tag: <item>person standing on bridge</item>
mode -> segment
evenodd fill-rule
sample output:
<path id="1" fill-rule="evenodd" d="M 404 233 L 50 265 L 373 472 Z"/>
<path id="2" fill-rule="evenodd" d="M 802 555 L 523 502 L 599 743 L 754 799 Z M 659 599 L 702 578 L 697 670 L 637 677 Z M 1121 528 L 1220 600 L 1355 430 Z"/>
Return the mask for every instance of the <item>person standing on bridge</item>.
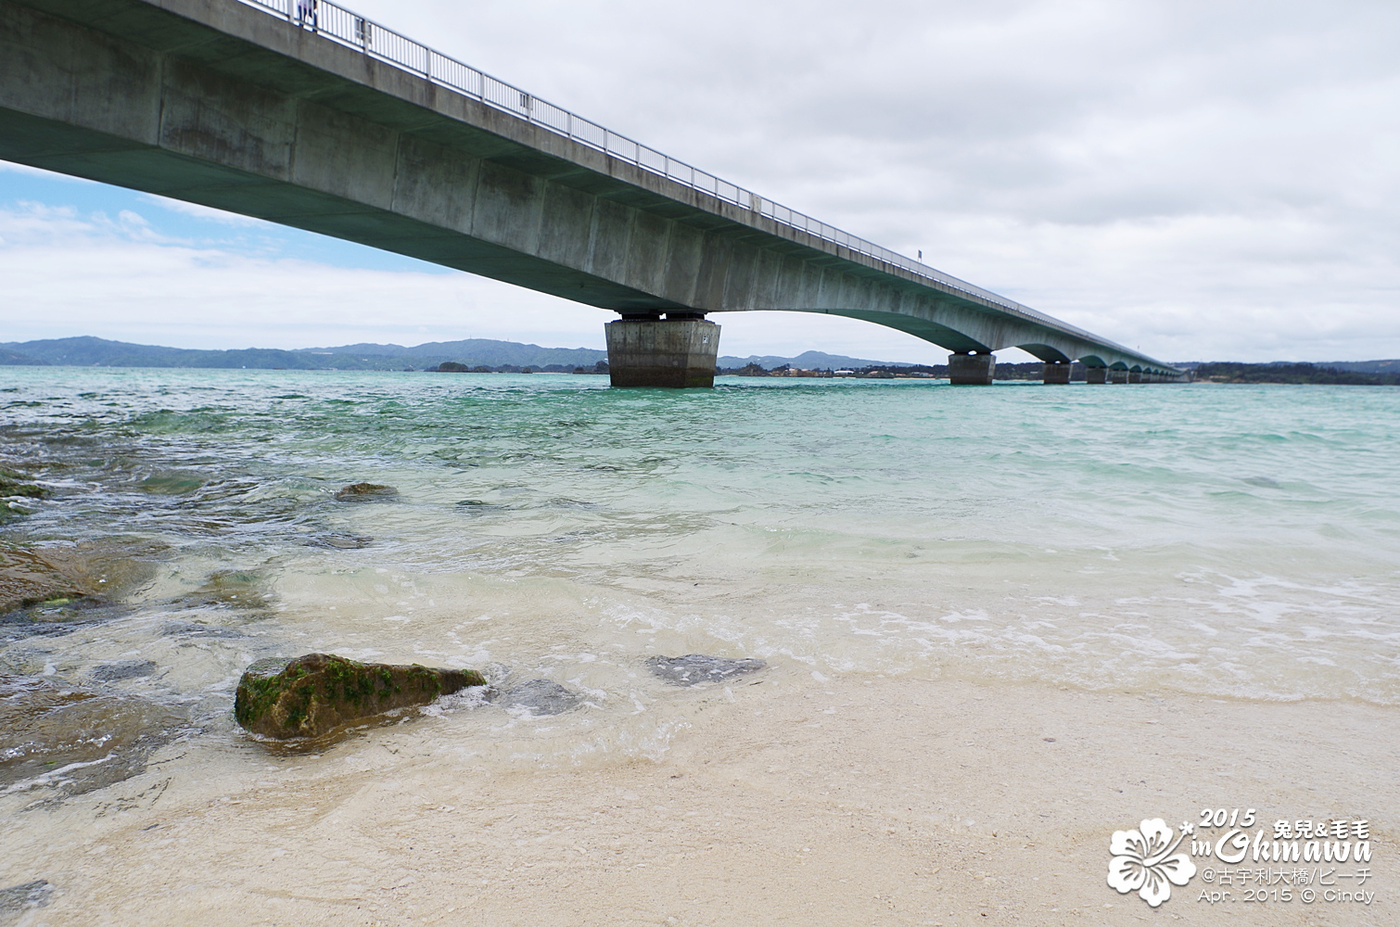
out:
<path id="1" fill-rule="evenodd" d="M 313 32 L 317 31 L 317 0 L 296 0 L 297 6 L 297 16 L 299 21 L 303 24 L 309 23 Z"/>

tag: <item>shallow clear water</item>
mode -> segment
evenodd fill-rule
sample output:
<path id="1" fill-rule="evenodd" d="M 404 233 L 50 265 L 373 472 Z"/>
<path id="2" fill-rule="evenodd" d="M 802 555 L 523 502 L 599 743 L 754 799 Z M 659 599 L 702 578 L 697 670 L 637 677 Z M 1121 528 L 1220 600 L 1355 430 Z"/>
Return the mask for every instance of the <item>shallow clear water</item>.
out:
<path id="1" fill-rule="evenodd" d="M 126 598 L 129 608 L 63 634 L 0 639 L 0 671 L 83 681 L 112 661 L 153 660 L 159 671 L 111 685 L 185 707 L 212 737 L 236 740 L 229 711 L 238 674 L 255 657 L 321 650 L 362 658 L 491 668 L 502 679 L 550 678 L 586 694 L 584 708 L 547 720 L 451 700 L 438 713 L 472 713 L 473 737 L 425 727 L 433 748 L 503 765 L 659 754 L 685 724 L 692 700 L 646 673 L 646 656 L 696 652 L 767 659 L 778 673 L 895 675 L 1040 682 L 1074 687 L 1180 691 L 1252 699 L 1342 698 L 1400 705 L 1400 391 L 1369 388 L 1009 385 L 975 390 L 919 381 L 724 380 L 714 391 L 614 391 L 598 377 L 2 368 L 0 457 L 30 468 L 57 493 L 2 530 L 10 542 L 121 538 L 149 543 L 156 567 Z M 397 487 L 395 499 L 337 502 L 335 491 L 359 480 Z"/>

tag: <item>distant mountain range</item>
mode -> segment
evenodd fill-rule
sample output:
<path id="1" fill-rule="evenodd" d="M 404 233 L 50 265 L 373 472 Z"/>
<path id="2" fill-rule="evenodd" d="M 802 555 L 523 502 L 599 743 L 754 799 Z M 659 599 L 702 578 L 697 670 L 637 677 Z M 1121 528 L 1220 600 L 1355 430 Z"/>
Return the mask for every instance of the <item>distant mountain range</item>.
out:
<path id="1" fill-rule="evenodd" d="M 532 369 L 538 371 L 571 371 L 577 368 L 591 369 L 607 357 L 605 350 L 582 348 L 546 348 L 537 345 L 486 339 L 428 343 L 411 347 L 365 343 L 335 347 L 288 350 L 255 348 L 231 350 L 197 350 L 133 344 L 87 336 L 0 344 L 0 365 L 58 365 L 114 367 L 243 368 L 325 370 L 422 370 L 446 363 L 498 369 Z M 1199 370 L 1209 378 L 1247 379 L 1258 382 L 1291 382 L 1301 375 L 1296 368 L 1304 367 L 1375 376 L 1388 383 L 1400 374 L 1400 359 L 1353 362 L 1332 362 L 1303 365 L 1280 362 L 1269 364 L 1225 364 L 1194 362 L 1177 364 L 1185 369 Z M 769 371 L 787 365 L 795 368 L 821 370 L 910 367 L 917 365 L 808 351 L 794 357 L 752 355 L 748 357 L 720 356 L 717 366 L 735 371 L 752 363 Z"/>
<path id="2" fill-rule="evenodd" d="M 133 344 L 87 336 L 0 344 L 0 365 L 61 365 L 121 367 L 243 368 L 371 370 L 425 369 L 446 362 L 474 366 L 529 368 L 536 370 L 572 370 L 578 367 L 591 368 L 607 358 L 606 351 L 583 348 L 547 348 L 531 344 L 484 339 L 429 343 L 411 347 L 397 345 L 365 344 L 291 350 L 269 349 L 197 350 Z M 769 370 L 786 364 L 806 369 L 832 369 L 906 365 L 809 351 L 792 358 L 775 356 L 719 357 L 719 368 L 741 368 L 753 362 Z"/>

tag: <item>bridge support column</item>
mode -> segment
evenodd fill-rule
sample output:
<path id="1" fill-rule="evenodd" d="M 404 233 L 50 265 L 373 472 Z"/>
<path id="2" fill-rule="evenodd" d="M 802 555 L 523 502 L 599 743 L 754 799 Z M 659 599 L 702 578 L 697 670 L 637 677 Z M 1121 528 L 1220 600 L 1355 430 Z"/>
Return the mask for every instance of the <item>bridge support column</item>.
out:
<path id="1" fill-rule="evenodd" d="M 1108 368 L 1104 367 L 1088 367 L 1086 373 L 1086 381 L 1090 384 L 1103 384 L 1108 382 Z"/>
<path id="2" fill-rule="evenodd" d="M 715 375 L 720 326 L 704 320 L 700 313 L 670 313 L 664 321 L 658 315 L 625 317 L 605 325 L 611 387 L 661 387 L 665 388 L 712 387 Z"/>
<path id="3" fill-rule="evenodd" d="M 1043 383 L 1048 384 L 1066 384 L 1070 383 L 1071 363 L 1062 361 L 1045 362 L 1043 366 Z"/>
<path id="4" fill-rule="evenodd" d="M 991 354 L 954 353 L 950 355 L 948 361 L 949 377 L 951 385 L 992 385 L 996 358 Z"/>
<path id="5" fill-rule="evenodd" d="M 1143 382 L 1143 374 L 1138 371 L 1129 371 L 1128 383 L 1139 383 Z"/>
<path id="6" fill-rule="evenodd" d="M 1128 383 L 1128 371 L 1123 369 L 1109 369 L 1109 382 L 1117 384 Z"/>

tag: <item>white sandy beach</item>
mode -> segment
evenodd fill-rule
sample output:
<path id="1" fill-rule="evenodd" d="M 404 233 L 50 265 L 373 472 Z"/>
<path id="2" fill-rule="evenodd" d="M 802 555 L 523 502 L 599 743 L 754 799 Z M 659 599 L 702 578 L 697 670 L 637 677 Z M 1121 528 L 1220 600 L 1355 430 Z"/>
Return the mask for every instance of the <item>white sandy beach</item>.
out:
<path id="1" fill-rule="evenodd" d="M 460 767 L 418 748 L 428 727 L 471 724 L 470 714 L 418 718 L 402 726 L 366 730 L 316 756 L 281 757 L 253 746 L 212 779 L 201 778 L 199 757 L 171 754 L 139 778 L 51 809 L 35 808 L 5 821 L 3 872 L 9 883 L 40 875 L 59 887 L 50 905 L 24 915 L 25 925 L 352 924 L 724 925 L 729 924 L 1123 924 L 1171 920 L 1185 924 L 1382 925 L 1395 923 L 1395 810 L 1400 804 L 1394 747 L 1400 740 L 1400 711 L 1349 703 L 1261 703 L 877 678 L 818 681 L 777 666 L 759 677 L 677 696 L 699 700 L 691 724 L 661 760 L 491 774 L 480 767 Z M 1266 827 L 1277 817 L 1368 819 L 1373 840 L 1372 903 L 1202 903 L 1200 874 L 1157 909 L 1106 885 L 1110 834 L 1156 816 L 1176 826 L 1216 806 L 1255 808 Z"/>

